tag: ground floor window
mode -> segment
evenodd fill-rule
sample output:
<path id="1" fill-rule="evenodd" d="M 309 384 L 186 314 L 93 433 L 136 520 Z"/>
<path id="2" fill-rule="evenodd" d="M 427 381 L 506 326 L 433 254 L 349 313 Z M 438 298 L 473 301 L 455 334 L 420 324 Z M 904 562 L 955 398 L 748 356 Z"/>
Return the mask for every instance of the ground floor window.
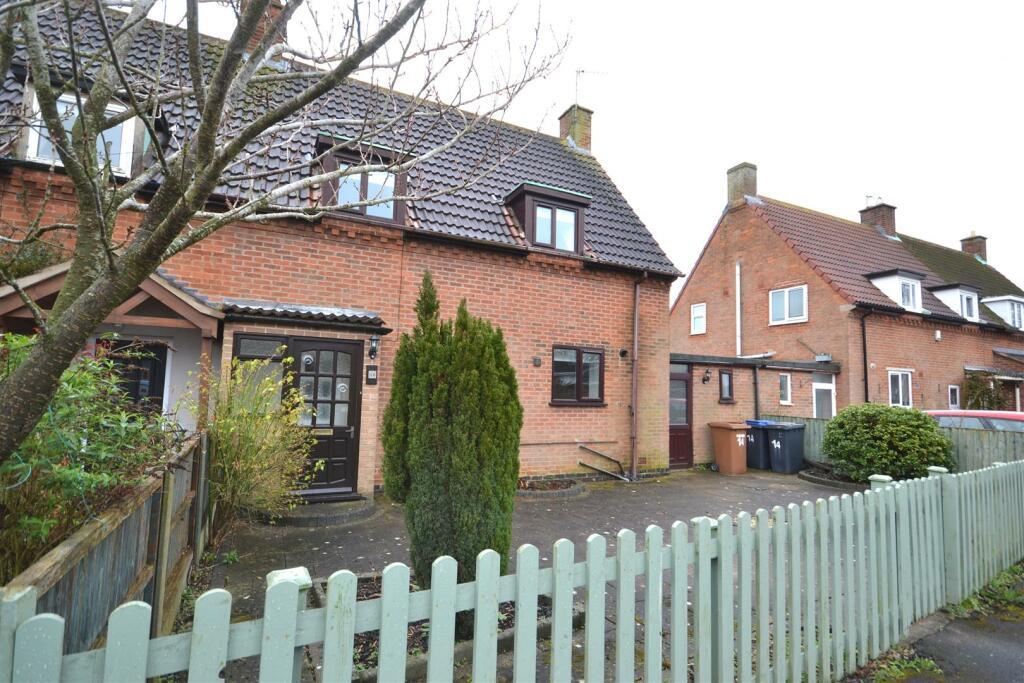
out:
<path id="1" fill-rule="evenodd" d="M 891 406 L 908 407 L 912 407 L 912 372 L 909 370 L 888 370 L 889 386 L 889 402 Z"/>
<path id="2" fill-rule="evenodd" d="M 118 368 L 122 386 L 133 402 L 141 408 L 156 411 L 162 411 L 164 407 L 166 380 L 168 365 L 168 346 L 163 343 L 134 340 L 113 342 L 110 346 L 111 352 L 110 358 Z"/>
<path id="3" fill-rule="evenodd" d="M 735 400 L 734 395 L 733 370 L 719 370 L 719 386 L 720 394 L 719 399 L 720 403 L 733 403 Z"/>
<path id="4" fill-rule="evenodd" d="M 556 404 L 598 404 L 603 402 L 604 378 L 604 351 L 596 349 L 562 346 L 554 346 L 552 358 L 552 380 L 551 403 Z"/>
<path id="5" fill-rule="evenodd" d="M 960 386 L 956 385 L 949 385 L 948 390 L 948 405 L 950 409 L 958 409 L 961 407 L 960 392 Z"/>
<path id="6" fill-rule="evenodd" d="M 791 373 L 780 373 L 779 378 L 779 402 L 783 405 L 792 405 L 791 386 Z"/>
<path id="7" fill-rule="evenodd" d="M 826 373 L 812 373 L 813 418 L 831 419 L 836 413 L 835 375 Z"/>

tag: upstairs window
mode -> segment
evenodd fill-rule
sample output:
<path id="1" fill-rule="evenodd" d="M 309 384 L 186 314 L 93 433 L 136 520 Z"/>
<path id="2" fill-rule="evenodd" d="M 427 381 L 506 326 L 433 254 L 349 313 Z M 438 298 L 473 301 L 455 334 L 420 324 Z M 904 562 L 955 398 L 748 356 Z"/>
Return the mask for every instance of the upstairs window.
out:
<path id="1" fill-rule="evenodd" d="M 505 202 L 522 226 L 527 241 L 533 246 L 568 253 L 582 253 L 584 242 L 584 228 L 586 207 L 590 205 L 591 197 L 566 189 L 526 181 L 506 196 Z"/>
<path id="2" fill-rule="evenodd" d="M 978 309 L 978 300 L 976 294 L 962 291 L 960 294 L 961 314 L 966 319 L 974 321 L 979 320 Z"/>
<path id="3" fill-rule="evenodd" d="M 134 126 L 132 121 L 128 121 L 100 132 L 96 137 L 97 161 L 104 166 L 109 158 L 113 172 L 125 175 L 131 170 L 134 141 Z M 33 103 L 33 119 L 28 129 L 26 159 L 48 163 L 62 164 L 57 150 L 42 119 L 37 98 Z M 57 108 L 65 129 L 70 132 L 78 116 L 78 103 L 74 95 L 64 94 L 57 99 Z M 126 107 L 110 104 L 106 109 L 106 117 L 113 117 L 126 111 Z"/>
<path id="4" fill-rule="evenodd" d="M 769 293 L 770 325 L 776 325 L 803 322 L 808 321 L 807 308 L 807 284 L 781 289 L 773 290 Z"/>
<path id="5" fill-rule="evenodd" d="M 691 305 L 691 335 L 698 335 L 706 333 L 706 303 L 700 303 Z"/>
<path id="6" fill-rule="evenodd" d="M 1020 329 L 1024 329 L 1024 303 L 1016 302 L 1010 302 L 1011 325 L 1015 328 Z"/>
<path id="7" fill-rule="evenodd" d="M 900 302 L 902 307 L 907 310 L 916 311 L 920 310 L 920 282 L 914 280 L 900 279 Z"/>
<path id="8" fill-rule="evenodd" d="M 560 404 L 602 404 L 604 384 L 604 354 L 603 350 L 565 346 L 557 346 L 553 348 L 552 363 L 552 386 L 551 403 L 555 405 Z"/>
<path id="9" fill-rule="evenodd" d="M 324 188 L 321 204 L 329 206 L 341 206 L 340 211 L 392 222 L 402 222 L 404 218 L 404 203 L 392 198 L 403 193 L 405 188 L 405 175 L 384 170 L 353 173 L 337 178 Z M 371 154 L 340 153 L 326 156 L 322 162 L 324 171 L 329 172 L 371 165 L 389 165 L 393 160 L 375 152 Z M 375 202 L 365 204 L 359 202 Z"/>

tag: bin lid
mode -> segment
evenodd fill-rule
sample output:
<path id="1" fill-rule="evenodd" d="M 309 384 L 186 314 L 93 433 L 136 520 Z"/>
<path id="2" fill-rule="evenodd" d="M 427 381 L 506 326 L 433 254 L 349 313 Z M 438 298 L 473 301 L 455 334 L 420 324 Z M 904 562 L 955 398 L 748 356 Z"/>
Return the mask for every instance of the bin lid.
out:
<path id="1" fill-rule="evenodd" d="M 806 424 L 796 423 L 777 422 L 766 426 L 774 430 L 784 431 L 789 430 L 801 430 L 805 428 Z"/>
<path id="2" fill-rule="evenodd" d="M 718 428 L 734 430 L 746 430 L 748 426 L 745 422 L 723 421 L 717 421 L 715 422 L 709 422 L 708 426 L 712 428 Z"/>
<path id="3" fill-rule="evenodd" d="M 745 421 L 747 425 L 757 427 L 762 427 L 771 426 L 778 423 L 771 420 L 749 419 Z"/>

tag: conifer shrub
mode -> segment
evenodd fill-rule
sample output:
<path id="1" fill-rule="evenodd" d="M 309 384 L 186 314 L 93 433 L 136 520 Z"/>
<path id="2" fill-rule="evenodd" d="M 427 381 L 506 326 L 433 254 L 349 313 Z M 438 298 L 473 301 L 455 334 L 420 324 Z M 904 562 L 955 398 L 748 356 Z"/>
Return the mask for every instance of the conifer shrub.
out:
<path id="1" fill-rule="evenodd" d="M 838 471 L 859 482 L 866 482 L 871 474 L 884 474 L 899 480 L 927 476 L 927 466 L 941 466 L 953 470 L 955 466 L 951 442 L 940 432 L 935 419 L 919 410 L 873 404 L 863 404 L 846 408 L 827 423 L 821 449 Z"/>
<path id="2" fill-rule="evenodd" d="M 506 568 L 511 540 L 512 517 L 519 464 L 518 456 L 522 414 L 515 373 L 509 359 L 501 330 L 469 313 L 464 299 L 454 320 L 440 321 L 438 296 L 428 271 L 424 275 L 416 308 L 418 322 L 411 334 L 403 334 L 397 351 L 391 397 L 384 414 L 382 429 L 384 489 L 393 500 L 404 503 L 413 569 L 420 585 L 429 585 L 431 564 L 439 556 L 450 555 L 458 561 L 460 583 L 474 579 L 476 555 L 488 547 L 500 553 L 503 572 Z"/>

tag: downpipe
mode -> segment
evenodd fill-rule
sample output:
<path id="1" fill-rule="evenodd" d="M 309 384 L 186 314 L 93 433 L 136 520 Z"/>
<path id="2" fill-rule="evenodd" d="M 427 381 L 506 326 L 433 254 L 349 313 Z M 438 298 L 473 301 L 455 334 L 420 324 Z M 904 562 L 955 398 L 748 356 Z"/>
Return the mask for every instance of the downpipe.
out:
<path id="1" fill-rule="evenodd" d="M 630 472 L 629 477 L 631 481 L 636 481 L 638 477 L 638 458 L 637 445 L 638 423 L 638 383 L 639 321 L 640 289 L 642 283 L 647 279 L 648 274 L 645 270 L 642 277 L 634 282 L 633 303 L 633 324 L 631 364 L 630 441 Z"/>

